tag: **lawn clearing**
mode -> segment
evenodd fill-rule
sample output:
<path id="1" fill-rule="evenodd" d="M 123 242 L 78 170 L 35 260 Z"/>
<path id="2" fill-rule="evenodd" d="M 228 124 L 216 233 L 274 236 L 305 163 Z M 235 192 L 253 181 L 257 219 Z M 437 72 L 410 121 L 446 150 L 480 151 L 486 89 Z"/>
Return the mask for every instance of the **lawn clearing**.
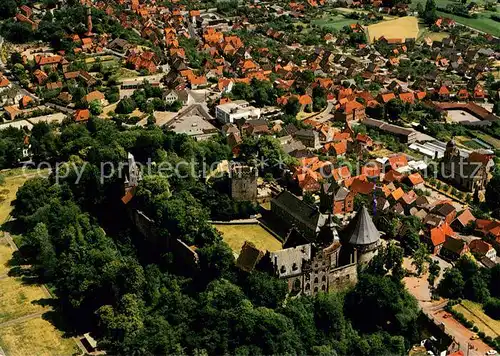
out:
<path id="1" fill-rule="evenodd" d="M 404 40 L 408 38 L 413 39 L 418 39 L 419 30 L 418 19 L 412 16 L 406 16 L 398 19 L 386 21 L 371 25 L 367 27 L 367 36 L 370 43 L 377 39 L 381 37 L 385 37 L 387 39 L 401 39 L 404 43 Z"/>
<path id="2" fill-rule="evenodd" d="M 69 338 L 63 338 L 61 333 L 49 322 L 40 318 L 36 318 L 17 324 L 0 328 L 0 344 L 8 356 L 18 356 L 35 355 L 39 356 L 64 355 L 73 355 L 81 353 L 73 339 Z"/>
<path id="3" fill-rule="evenodd" d="M 328 15 L 330 16 L 325 16 L 319 19 L 312 20 L 311 23 L 324 28 L 334 30 L 339 30 L 346 26 L 349 26 L 350 24 L 354 24 L 358 22 L 358 20 L 350 19 L 340 15 Z"/>
<path id="4" fill-rule="evenodd" d="M 450 36 L 449 35 L 449 34 L 445 32 L 430 32 L 424 34 L 424 38 L 429 38 L 433 41 L 442 41 Z"/>
<path id="5" fill-rule="evenodd" d="M 282 249 L 282 243 L 261 226 L 258 224 L 216 224 L 215 227 L 221 233 L 224 240 L 236 254 L 239 254 L 244 243 L 246 241 L 252 242 L 258 248 L 262 250 L 275 251 Z"/>
<path id="6" fill-rule="evenodd" d="M 125 68 L 120 68 L 117 73 L 118 79 L 122 80 L 127 79 L 131 79 L 135 78 L 139 76 L 139 73 L 136 71 Z"/>
<path id="7" fill-rule="evenodd" d="M 28 171 L 23 172 L 22 170 L 14 170 L 10 171 L 2 171 L 1 173 L 5 178 L 5 183 L 0 186 L 0 224 L 4 223 L 7 219 L 13 209 L 12 202 L 16 197 L 17 190 L 30 178 L 30 172 Z"/>
<path id="8" fill-rule="evenodd" d="M 463 314 L 465 318 L 472 322 L 483 332 L 494 339 L 500 335 L 500 321 L 494 320 L 484 313 L 481 305 L 468 300 L 464 300 L 459 304 L 453 306 L 453 309 Z"/>
<path id="9" fill-rule="evenodd" d="M 2 276 L 8 273 L 10 269 L 8 265 L 8 261 L 12 258 L 12 251 L 9 245 L 8 244 L 0 243 L 0 276 Z"/>
<path id="10" fill-rule="evenodd" d="M 27 315 L 47 311 L 48 309 L 31 302 L 38 300 L 48 298 L 40 286 L 24 284 L 19 278 L 10 278 L 0 279 L 0 323 L 19 318 Z"/>

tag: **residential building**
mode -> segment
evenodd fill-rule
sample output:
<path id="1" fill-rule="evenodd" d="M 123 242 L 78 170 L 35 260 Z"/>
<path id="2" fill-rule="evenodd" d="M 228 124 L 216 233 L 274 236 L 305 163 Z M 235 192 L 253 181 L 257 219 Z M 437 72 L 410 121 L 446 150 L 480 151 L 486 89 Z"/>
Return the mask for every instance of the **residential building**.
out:
<path id="1" fill-rule="evenodd" d="M 222 123 L 233 123 L 237 120 L 242 119 L 246 120 L 253 119 L 259 119 L 261 114 L 261 110 L 250 105 L 247 101 L 241 100 L 230 102 L 225 104 L 219 105 L 215 108 L 216 118 Z"/>
<path id="2" fill-rule="evenodd" d="M 492 261 L 496 262 L 497 253 L 496 252 L 495 248 L 490 244 L 481 239 L 474 239 L 476 240 L 471 241 L 469 245 L 470 250 L 472 253 L 481 257 L 484 256 L 486 257 Z"/>
<path id="3" fill-rule="evenodd" d="M 352 100 L 342 104 L 340 108 L 335 112 L 335 120 L 346 121 L 360 121 L 364 120 L 366 116 L 365 112 L 365 108 L 362 104 L 355 100 Z"/>
<path id="4" fill-rule="evenodd" d="M 303 129 L 298 131 L 297 131 L 294 136 L 295 139 L 300 141 L 301 142 L 307 147 L 315 149 L 317 149 L 321 148 L 321 146 L 318 132 L 311 129 Z"/>
<path id="5" fill-rule="evenodd" d="M 469 247 L 466 241 L 456 238 L 447 238 L 442 247 L 440 251 L 440 255 L 450 260 L 454 261 L 458 259 L 463 255 L 469 252 Z"/>

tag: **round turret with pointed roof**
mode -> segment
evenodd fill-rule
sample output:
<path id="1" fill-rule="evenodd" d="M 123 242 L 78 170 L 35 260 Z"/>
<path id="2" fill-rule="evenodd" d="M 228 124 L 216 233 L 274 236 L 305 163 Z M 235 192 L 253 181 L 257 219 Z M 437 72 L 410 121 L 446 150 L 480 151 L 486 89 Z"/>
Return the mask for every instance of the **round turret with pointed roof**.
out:
<path id="1" fill-rule="evenodd" d="M 357 256 L 358 263 L 367 263 L 378 253 L 378 249 L 380 245 L 380 233 L 375 226 L 366 206 L 362 206 L 358 211 L 356 215 L 347 226 L 342 233 L 342 243 L 356 250 Z"/>
<path id="2" fill-rule="evenodd" d="M 365 246 L 374 244 L 379 242 L 380 238 L 380 234 L 375 225 L 365 206 L 362 206 L 358 211 L 355 217 L 349 224 L 346 230 L 348 232 L 347 237 L 348 238 L 347 242 L 354 246 Z"/>
<path id="3" fill-rule="evenodd" d="M 354 218 L 342 232 L 342 241 L 345 246 L 354 249 L 356 252 L 358 263 L 367 263 L 378 253 L 378 249 L 380 245 L 380 233 L 375 226 L 370 215 L 366 207 L 362 206 L 358 211 Z"/>

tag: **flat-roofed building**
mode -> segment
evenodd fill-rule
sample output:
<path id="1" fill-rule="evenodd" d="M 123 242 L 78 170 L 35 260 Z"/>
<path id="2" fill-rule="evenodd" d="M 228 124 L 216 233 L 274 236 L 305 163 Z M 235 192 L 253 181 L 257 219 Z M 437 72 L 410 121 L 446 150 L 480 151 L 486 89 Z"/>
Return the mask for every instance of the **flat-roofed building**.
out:
<path id="1" fill-rule="evenodd" d="M 261 114 L 260 109 L 252 106 L 246 101 L 242 100 L 238 100 L 229 103 L 218 105 L 216 108 L 216 117 L 220 122 L 224 123 L 234 123 L 236 120 L 241 119 L 247 120 L 252 119 L 259 119 Z"/>

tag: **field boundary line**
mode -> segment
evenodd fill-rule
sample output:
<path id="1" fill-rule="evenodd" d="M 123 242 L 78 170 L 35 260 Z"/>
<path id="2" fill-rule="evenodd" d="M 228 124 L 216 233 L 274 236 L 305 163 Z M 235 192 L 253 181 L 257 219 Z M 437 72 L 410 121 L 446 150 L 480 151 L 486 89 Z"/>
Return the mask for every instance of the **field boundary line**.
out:
<path id="1" fill-rule="evenodd" d="M 39 312 L 30 314 L 14 319 L 6 321 L 2 323 L 0 323 L 0 328 L 2 328 L 14 325 L 33 319 L 40 317 L 48 311 L 44 310 Z"/>

